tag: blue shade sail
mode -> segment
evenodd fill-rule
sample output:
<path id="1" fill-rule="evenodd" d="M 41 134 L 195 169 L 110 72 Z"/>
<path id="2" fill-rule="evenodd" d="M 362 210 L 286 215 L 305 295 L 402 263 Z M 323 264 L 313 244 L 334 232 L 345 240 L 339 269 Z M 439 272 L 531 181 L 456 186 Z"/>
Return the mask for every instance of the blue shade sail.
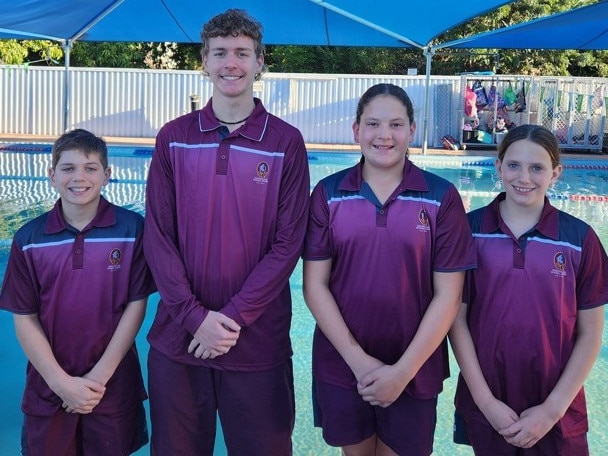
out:
<path id="1" fill-rule="evenodd" d="M 350 0 L 239 0 L 228 3 L 208 0 L 187 1 L 181 0 L 7 0 L 0 0 L 0 38 L 41 39 L 54 39 L 60 41 L 127 41 L 200 43 L 200 28 L 208 19 L 230 7 L 244 9 L 264 25 L 264 43 L 270 44 L 402 47 L 424 47 L 444 32 L 466 21 L 511 2 L 503 0 L 488 0 L 481 2 L 455 2 L 451 0 L 428 0 L 421 2 Z"/>

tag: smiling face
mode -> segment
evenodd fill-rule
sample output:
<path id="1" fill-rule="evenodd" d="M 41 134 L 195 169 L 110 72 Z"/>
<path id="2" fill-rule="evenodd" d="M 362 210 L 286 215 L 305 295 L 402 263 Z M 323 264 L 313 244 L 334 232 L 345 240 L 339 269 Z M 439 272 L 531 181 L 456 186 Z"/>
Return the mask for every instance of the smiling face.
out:
<path id="1" fill-rule="evenodd" d="M 236 36 L 221 36 L 210 38 L 207 44 L 207 50 L 203 56 L 203 66 L 213 84 L 214 96 L 235 97 L 244 96 L 250 99 L 256 74 L 262 71 L 264 60 L 263 55 L 256 56 L 255 45 L 253 38 L 240 34 Z"/>
<path id="2" fill-rule="evenodd" d="M 520 206 L 542 208 L 544 204 L 544 198 L 549 187 L 554 183 L 561 173 L 562 169 L 561 165 L 554 166 L 550 155 L 544 147 L 530 140 L 522 139 L 511 143 L 506 150 L 502 159 L 496 160 L 496 168 L 498 175 L 502 180 L 506 195 L 506 201 L 516 204 Z"/>
<path id="3" fill-rule="evenodd" d="M 354 140 L 360 144 L 362 153 L 365 158 L 365 166 L 377 169 L 396 169 L 402 170 L 406 154 L 415 131 L 415 124 L 410 122 L 405 106 L 400 100 L 391 95 L 378 95 L 369 101 L 362 111 L 359 122 L 353 123 Z"/>
<path id="4" fill-rule="evenodd" d="M 101 162 L 99 153 L 93 151 L 87 155 L 79 150 L 69 149 L 61 152 L 59 159 L 54 168 L 49 169 L 49 177 L 52 187 L 57 190 L 62 200 L 62 206 L 65 213 L 77 212 L 81 214 L 88 212 L 95 214 L 98 206 L 101 190 L 108 183 L 111 172 L 109 168 L 104 168 Z"/>

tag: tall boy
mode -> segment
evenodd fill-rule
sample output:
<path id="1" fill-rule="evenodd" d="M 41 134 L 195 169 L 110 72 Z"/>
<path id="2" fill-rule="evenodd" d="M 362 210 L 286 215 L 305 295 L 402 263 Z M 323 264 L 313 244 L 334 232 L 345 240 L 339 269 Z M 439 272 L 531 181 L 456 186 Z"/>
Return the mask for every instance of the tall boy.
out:
<path id="1" fill-rule="evenodd" d="M 265 68 L 260 24 L 241 10 L 229 10 L 211 19 L 202 29 L 203 67 L 213 85 L 212 97 L 204 108 L 171 121 L 159 131 L 148 177 L 144 249 L 162 297 L 148 339 L 151 345 L 148 364 L 152 436 L 151 449 L 154 456 L 193 455 L 200 456 L 213 454 L 218 411 L 229 454 L 253 456 L 283 456 L 291 454 L 291 435 L 295 418 L 290 336 L 291 306 L 289 278 L 299 258 L 305 232 L 310 185 L 306 149 L 300 131 L 267 112 L 259 99 L 253 98 L 253 84 Z"/>
<path id="2" fill-rule="evenodd" d="M 51 210 L 25 224 L 14 236 L 0 299 L 0 307 L 13 313 L 16 335 L 28 359 L 25 390 L 22 405 L 25 416 L 22 433 L 22 451 L 24 455 L 39 456 L 97 455 L 102 456 L 128 455 L 143 446 L 148 440 L 143 402 L 146 396 L 134 340 L 143 320 L 148 295 L 156 290 L 144 258 L 142 245 L 143 219 L 141 215 L 109 203 L 101 194 L 111 175 L 105 142 L 86 130 L 76 129 L 63 135 L 54 143 L 49 178 L 60 197 Z"/>

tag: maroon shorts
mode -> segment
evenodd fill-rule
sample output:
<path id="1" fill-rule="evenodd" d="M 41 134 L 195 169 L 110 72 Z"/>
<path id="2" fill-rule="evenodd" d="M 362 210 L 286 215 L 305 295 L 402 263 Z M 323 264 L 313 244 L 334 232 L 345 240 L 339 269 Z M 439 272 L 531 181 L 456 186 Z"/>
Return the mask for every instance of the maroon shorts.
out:
<path id="1" fill-rule="evenodd" d="M 73 456 L 125 456 L 133 453 L 148 443 L 148 433 L 144 406 L 141 404 L 133 410 L 126 413 L 107 415 L 93 413 L 89 414 L 73 414 L 60 410 L 53 416 L 38 416 L 26 415 L 22 431 L 22 455 L 27 456 L 52 455 Z"/>
<path id="2" fill-rule="evenodd" d="M 215 442 L 217 417 L 219 415 L 228 454 L 244 454 L 254 456 L 286 456 L 292 454 L 291 437 L 295 421 L 295 402 L 292 363 L 290 359 L 274 369 L 258 372 L 244 372 L 224 371 L 174 362 L 151 347 L 148 359 L 148 387 L 152 427 L 151 454 L 161 456 L 183 454 L 195 454 L 201 456 L 212 456 Z"/>
<path id="3" fill-rule="evenodd" d="M 427 456 L 432 453 L 436 419 L 437 398 L 423 400 L 414 398 L 404 393 L 392 404 L 386 408 L 371 405 L 363 400 L 355 389 L 346 389 L 313 379 L 313 404 L 315 415 L 315 426 L 322 427 L 324 440 L 330 445 L 340 447 L 357 444 L 374 435 L 398 454 L 412 456 Z"/>
<path id="4" fill-rule="evenodd" d="M 528 449 L 519 448 L 509 444 L 504 439 L 489 423 L 484 417 L 470 417 L 464 418 L 457 414 L 456 421 L 463 423 L 466 435 L 476 455 L 509 456 L 589 456 L 587 437 L 586 433 L 572 438 L 564 439 L 559 433 L 555 427 L 533 447 Z"/>

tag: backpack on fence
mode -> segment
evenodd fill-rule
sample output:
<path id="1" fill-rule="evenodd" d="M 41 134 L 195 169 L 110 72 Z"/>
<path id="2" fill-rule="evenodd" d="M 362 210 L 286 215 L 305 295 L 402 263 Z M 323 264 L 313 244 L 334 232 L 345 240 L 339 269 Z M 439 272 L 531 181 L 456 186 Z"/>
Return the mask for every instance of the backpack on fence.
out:
<path id="1" fill-rule="evenodd" d="M 481 110 L 489 104 L 487 93 L 485 89 L 480 80 L 476 80 L 473 84 L 472 89 L 476 96 L 476 105 L 478 110 Z"/>
<path id="2" fill-rule="evenodd" d="M 513 105 L 517 99 L 517 95 L 515 91 L 512 86 L 511 82 L 509 80 L 507 88 L 504 90 L 503 97 L 506 106 L 509 107 Z"/>
<path id="3" fill-rule="evenodd" d="M 464 109 L 465 115 L 470 118 L 477 117 L 477 106 L 476 95 L 472 88 L 467 85 L 465 91 L 465 105 Z"/>
<path id="4" fill-rule="evenodd" d="M 444 148 L 448 150 L 458 150 L 462 148 L 462 147 L 459 141 L 458 141 L 453 137 L 449 135 L 444 135 L 441 140 Z"/>
<path id="5" fill-rule="evenodd" d="M 516 100 L 514 105 L 514 109 L 516 113 L 524 112 L 527 108 L 526 103 L 525 84 L 525 80 L 522 84 L 521 89 L 517 92 L 516 96 Z"/>
<path id="6" fill-rule="evenodd" d="M 501 108 L 505 106 L 505 102 L 503 96 L 498 92 L 495 84 L 492 84 L 489 91 L 488 96 L 487 94 L 488 105 L 492 107 L 495 105 L 499 108 Z"/>

